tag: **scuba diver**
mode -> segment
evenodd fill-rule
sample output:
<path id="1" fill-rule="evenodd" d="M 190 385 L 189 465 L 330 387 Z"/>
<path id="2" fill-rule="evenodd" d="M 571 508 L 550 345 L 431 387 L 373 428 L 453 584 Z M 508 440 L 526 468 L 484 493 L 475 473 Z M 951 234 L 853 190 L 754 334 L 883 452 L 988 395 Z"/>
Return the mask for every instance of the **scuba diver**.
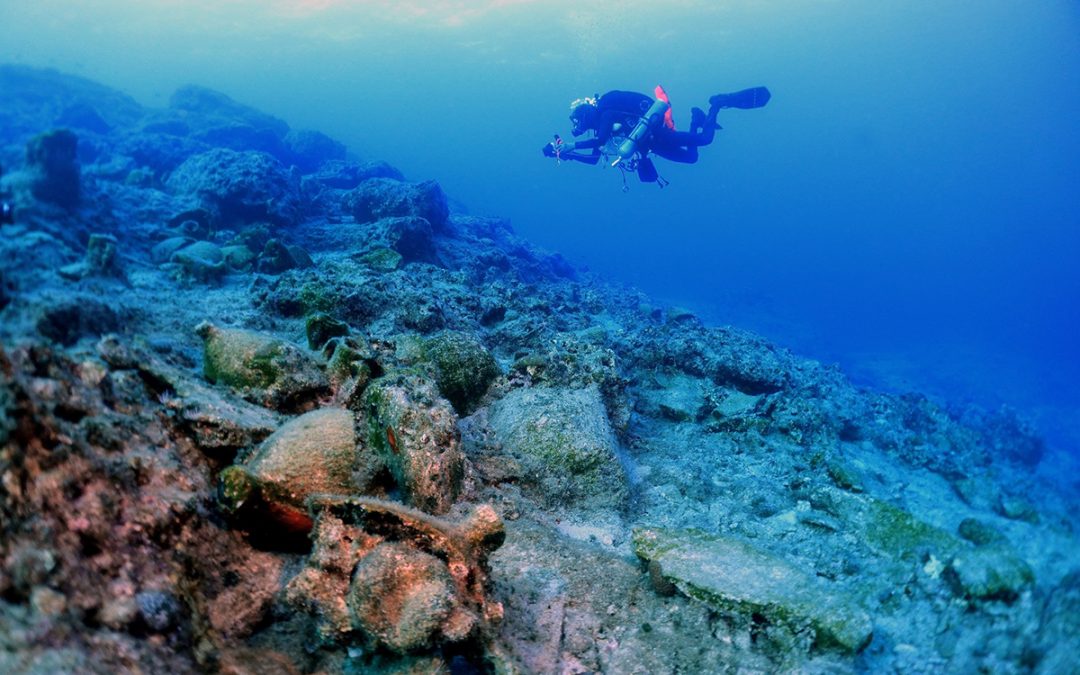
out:
<path id="1" fill-rule="evenodd" d="M 0 200 L 0 224 L 14 224 L 14 206 L 5 199 Z M 0 166 L 0 177 L 3 177 L 3 168 Z"/>
<path id="2" fill-rule="evenodd" d="M 593 137 L 577 142 L 567 142 L 558 136 L 542 149 L 543 155 L 561 160 L 571 160 L 595 165 L 602 159 L 616 158 L 610 163 L 626 172 L 637 172 L 641 182 L 656 182 L 663 188 L 668 182 L 660 177 L 648 155 L 652 153 L 669 160 L 682 163 L 695 163 L 698 159 L 698 148 L 710 144 L 719 126 L 716 121 L 719 110 L 725 108 L 753 109 L 765 106 L 772 96 L 766 87 L 756 87 L 733 93 L 711 96 L 709 112 L 694 106 L 689 131 L 676 131 L 667 94 L 661 86 L 656 86 L 653 98 L 641 93 L 615 90 L 601 95 L 575 100 L 571 105 L 572 134 L 576 138 L 592 130 Z M 623 173 L 624 191 L 628 189 Z"/>

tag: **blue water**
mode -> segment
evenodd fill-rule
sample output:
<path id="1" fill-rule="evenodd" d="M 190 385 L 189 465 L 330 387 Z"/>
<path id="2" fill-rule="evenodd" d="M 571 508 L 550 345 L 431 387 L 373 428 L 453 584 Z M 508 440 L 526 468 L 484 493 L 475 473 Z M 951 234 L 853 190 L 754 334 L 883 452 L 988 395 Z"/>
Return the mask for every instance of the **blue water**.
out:
<path id="1" fill-rule="evenodd" d="M 1080 4 L 1072 0 L 701 1 L 667 2 L 347 2 L 343 0 L 121 1 L 0 3 L 0 61 L 57 67 L 124 90 L 146 105 L 165 105 L 175 87 L 191 82 L 213 87 L 300 127 L 320 129 L 344 141 L 362 157 L 386 159 L 414 179 L 436 178 L 461 205 L 476 213 L 509 217 L 519 233 L 613 280 L 633 284 L 659 299 L 695 309 L 706 321 L 750 328 L 807 356 L 838 363 L 859 382 L 901 390 L 919 390 L 945 400 L 1016 406 L 1060 447 L 1080 452 L 1080 261 Z M 617 170 L 551 162 L 539 153 L 554 132 L 568 134 L 567 105 L 574 98 L 613 89 L 649 91 L 660 82 L 671 96 L 678 125 L 711 94 L 766 84 L 774 98 L 764 110 L 722 112 L 719 138 L 693 167 L 657 162 L 670 187 L 635 184 L 624 195 Z"/>

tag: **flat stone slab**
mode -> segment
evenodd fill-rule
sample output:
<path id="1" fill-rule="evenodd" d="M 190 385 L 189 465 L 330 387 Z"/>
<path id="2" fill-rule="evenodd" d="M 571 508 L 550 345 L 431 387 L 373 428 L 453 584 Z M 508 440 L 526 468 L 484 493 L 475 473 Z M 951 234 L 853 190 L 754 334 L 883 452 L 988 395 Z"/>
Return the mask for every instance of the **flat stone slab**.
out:
<path id="1" fill-rule="evenodd" d="M 852 653 L 860 651 L 871 641 L 873 625 L 870 617 L 839 589 L 818 577 L 807 574 L 788 563 L 741 541 L 708 534 L 697 530 L 676 530 L 636 528 L 633 534 L 635 554 L 649 562 L 655 581 L 670 584 L 689 597 L 722 611 L 760 614 L 770 622 L 797 627 L 808 624 L 815 631 L 817 645 L 825 647 L 835 647 Z"/>

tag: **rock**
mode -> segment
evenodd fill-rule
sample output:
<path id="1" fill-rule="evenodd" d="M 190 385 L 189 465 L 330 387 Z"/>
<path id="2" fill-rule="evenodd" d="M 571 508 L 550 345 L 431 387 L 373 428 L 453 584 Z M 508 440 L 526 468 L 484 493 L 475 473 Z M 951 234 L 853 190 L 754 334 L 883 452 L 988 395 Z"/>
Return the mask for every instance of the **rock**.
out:
<path id="1" fill-rule="evenodd" d="M 195 329 L 204 342 L 204 375 L 209 381 L 227 385 L 237 390 L 246 398 L 273 407 L 286 407 L 299 405 L 327 391 L 330 386 L 327 378 L 313 358 L 292 344 L 260 333 L 238 329 L 219 328 L 205 321 Z"/>
<path id="2" fill-rule="evenodd" d="M 135 601 L 138 608 L 139 615 L 146 627 L 153 632 L 162 633 L 178 625 L 182 615 L 182 606 L 179 600 L 171 592 L 156 590 L 149 590 L 136 594 Z"/>
<path id="3" fill-rule="evenodd" d="M 275 598 L 282 589 L 283 583 L 282 574 L 284 563 L 280 556 L 273 553 L 258 551 L 249 555 L 241 573 L 236 575 L 235 583 L 226 583 L 226 588 L 213 599 L 207 609 L 207 617 L 213 628 L 225 637 L 233 639 L 246 637 L 264 625 Z"/>
<path id="4" fill-rule="evenodd" d="M 265 153 L 251 151 L 239 152 L 219 148 L 190 157 L 174 170 L 165 183 L 173 193 L 195 197 L 207 208 L 217 214 L 217 220 L 227 226 L 269 220 L 279 226 L 295 224 L 299 219 L 302 212 L 298 180 L 275 158 Z"/>
<path id="5" fill-rule="evenodd" d="M 387 163 L 382 161 L 369 162 L 364 164 L 335 160 L 328 160 L 323 163 L 315 173 L 306 179 L 326 187 L 335 189 L 350 190 L 356 187 L 361 183 L 372 178 L 384 178 L 399 181 L 405 181 L 403 174 Z"/>
<path id="6" fill-rule="evenodd" d="M 359 491 L 352 475 L 358 458 L 354 415 L 351 411 L 337 408 L 324 408 L 306 413 L 288 422 L 266 439 L 246 462 L 229 467 L 220 476 L 220 493 L 222 506 L 231 513 L 258 511 L 260 517 L 268 517 L 291 531 L 307 531 L 312 527 L 306 504 L 307 498 L 314 494 L 353 495 Z"/>
<path id="7" fill-rule="evenodd" d="M 184 113 L 183 118 L 204 130 L 227 128 L 247 128 L 262 138 L 274 139 L 280 142 L 289 132 L 289 127 L 284 121 L 256 109 L 237 102 L 225 94 L 198 85 L 186 85 L 176 90 L 170 98 L 169 109 Z"/>
<path id="8" fill-rule="evenodd" d="M 132 624 L 139 615 L 138 605 L 134 597 L 128 596 L 119 596 L 107 600 L 98 613 L 97 619 L 104 625 L 114 630 L 123 630 Z"/>
<path id="9" fill-rule="evenodd" d="M 10 302 L 12 298 L 14 289 L 14 283 L 5 276 L 3 269 L 0 269 L 0 310 L 3 310 Z"/>
<path id="10" fill-rule="evenodd" d="M 40 134 L 32 139 L 26 146 L 26 173 L 31 194 L 36 199 L 71 209 L 78 205 L 80 198 L 80 170 L 77 158 L 78 139 L 74 133 L 64 128 Z"/>
<path id="11" fill-rule="evenodd" d="M 586 388 L 594 385 L 598 387 L 611 424 L 615 429 L 624 430 L 629 421 L 630 404 L 625 395 L 625 381 L 620 375 L 620 368 L 613 350 L 595 342 L 599 339 L 572 333 L 558 333 L 535 346 L 529 345 L 526 353 L 513 364 L 510 371 L 525 375 L 533 384 L 574 389 Z M 522 325 L 530 334 L 536 330 L 535 326 Z"/>
<path id="12" fill-rule="evenodd" d="M 270 115 L 261 112 L 254 108 L 238 103 L 226 94 L 204 87 L 195 85 L 186 85 L 177 89 L 170 97 L 169 108 L 207 117 L 220 117 L 241 120 L 255 127 L 268 129 L 279 135 L 284 135 L 288 130 L 288 124 Z"/>
<path id="13" fill-rule="evenodd" d="M 45 547 L 32 547 L 21 545 L 8 551 L 3 567 L 10 575 L 9 581 L 13 597 L 22 599 L 29 598 L 33 589 L 45 583 L 56 569 L 58 563 L 56 555 L 52 549 Z"/>
<path id="14" fill-rule="evenodd" d="M 345 145 L 318 131 L 306 130 L 289 130 L 284 139 L 292 161 L 303 173 L 311 173 L 328 161 L 343 161 L 346 157 L 346 149 Z"/>
<path id="15" fill-rule="evenodd" d="M 646 412 L 674 422 L 690 422 L 698 418 L 706 404 L 704 389 L 706 382 L 699 378 L 678 373 L 671 375 L 657 374 L 655 385 L 642 388 L 639 392 L 638 405 Z"/>
<path id="16" fill-rule="evenodd" d="M 372 178 L 362 183 L 345 195 L 344 204 L 353 215 L 358 223 L 366 223 L 385 218 L 407 216 L 416 216 L 427 220 L 433 228 L 438 229 L 444 226 L 449 216 L 449 212 L 446 195 L 436 181 L 427 181 L 420 183 L 409 183 L 386 178 Z"/>
<path id="17" fill-rule="evenodd" d="M 95 337 L 126 329 L 133 317 L 132 312 L 123 307 L 119 307 L 103 302 L 94 297 L 77 295 L 43 304 L 40 314 L 36 321 L 36 328 L 40 334 L 64 346 L 71 346 L 86 337 Z"/>
<path id="18" fill-rule="evenodd" d="M 185 123 L 174 121 L 151 122 L 145 125 L 142 130 L 135 130 L 121 134 L 121 139 L 115 147 L 117 153 L 121 155 L 131 157 L 138 166 L 147 170 L 155 177 L 155 182 L 166 176 L 190 157 L 210 150 L 210 146 L 189 136 L 190 130 Z"/>
<path id="19" fill-rule="evenodd" d="M 211 388 L 195 380 L 187 372 L 164 363 L 147 351 L 123 341 L 117 335 L 107 335 L 97 344 L 97 353 L 114 370 L 135 370 L 159 400 L 175 417 L 179 425 L 203 451 L 218 455 L 226 455 L 238 448 L 251 446 L 263 440 L 279 427 L 278 418 L 268 410 L 239 401 L 227 399 Z"/>
<path id="20" fill-rule="evenodd" d="M 270 435 L 278 427 L 277 418 L 268 410 L 230 398 L 225 398 L 209 387 L 200 386 L 196 383 L 187 383 L 173 396 L 164 396 L 169 408 L 175 410 L 177 420 L 200 449 L 213 455 L 226 456 L 240 448 L 249 447 Z"/>
<path id="21" fill-rule="evenodd" d="M 1065 575 L 1059 584 L 1048 593 L 1041 615 L 1043 620 L 1039 632 L 1039 645 L 1043 651 L 1042 659 L 1035 670 L 1036 675 L 1053 675 L 1075 671 L 1077 661 L 1076 636 L 1080 634 L 1080 570 L 1074 569 Z"/>
<path id="22" fill-rule="evenodd" d="M 279 274 L 290 269 L 310 267 L 313 263 L 307 253 L 298 247 L 287 246 L 277 239 L 270 239 L 266 243 L 258 258 L 257 267 L 258 271 L 263 274 Z"/>
<path id="23" fill-rule="evenodd" d="M 423 347 L 424 355 L 434 367 L 436 383 L 441 394 L 451 403 L 458 415 L 465 416 L 474 411 L 481 398 L 494 380 L 500 373 L 496 361 L 479 340 L 469 334 L 446 331 L 426 340 Z"/>
<path id="24" fill-rule="evenodd" d="M 488 409 L 491 428 L 510 456 L 521 463 L 524 483 L 549 507 L 568 507 L 584 509 L 621 509 L 626 506 L 629 495 L 626 475 L 619 461 L 616 442 L 597 387 L 582 389 L 550 388 L 514 389 Z"/>
<path id="25" fill-rule="evenodd" d="M 988 546 L 958 552 L 948 565 L 943 575 L 958 596 L 981 600 L 1001 600 L 1007 602 L 1013 602 L 1024 589 L 1034 585 L 1034 575 L 1027 563 L 1002 546 Z"/>
<path id="26" fill-rule="evenodd" d="M 636 528 L 632 536 L 635 553 L 649 564 L 655 575 L 689 597 L 723 612 L 758 615 L 771 624 L 785 625 L 796 631 L 808 624 L 816 634 L 816 646 L 833 647 L 852 653 L 860 652 L 870 642 L 873 626 L 870 616 L 842 591 L 828 583 L 744 542 L 694 530 L 676 530 Z"/>
<path id="27" fill-rule="evenodd" d="M 673 324 L 701 324 L 700 320 L 693 312 L 693 311 L 683 307 L 674 306 L 667 309 L 666 314 L 666 321 Z"/>
<path id="28" fill-rule="evenodd" d="M 178 250 L 169 258 L 176 262 L 180 256 L 204 261 L 207 264 L 215 264 L 220 262 L 224 259 L 224 255 L 218 246 L 208 241 L 196 241 Z"/>
<path id="29" fill-rule="evenodd" d="M 464 474 L 465 458 L 460 448 L 456 416 L 448 403 L 440 397 L 432 383 L 414 375 L 400 374 L 381 378 L 371 383 L 365 392 L 364 403 L 369 423 L 369 445 L 390 471 L 407 504 L 433 514 L 446 514 L 460 493 Z"/>
<path id="30" fill-rule="evenodd" d="M 320 350 L 333 337 L 343 337 L 349 335 L 349 328 L 347 324 L 337 320 L 323 312 L 315 312 L 307 317 L 305 321 L 305 330 L 309 346 L 312 350 Z"/>
<path id="31" fill-rule="evenodd" d="M 404 259 L 402 255 L 393 249 L 386 247 L 378 247 L 367 252 L 360 256 L 359 260 L 373 269 L 377 271 L 386 272 L 394 271 L 400 267 Z"/>
<path id="32" fill-rule="evenodd" d="M 1035 466 L 1040 462 L 1046 451 L 1045 441 L 1026 421 L 1022 420 L 1015 410 L 1006 405 L 993 413 L 985 413 L 970 421 L 981 434 L 983 444 L 988 447 L 993 455 L 1028 466 Z"/>
<path id="33" fill-rule="evenodd" d="M 985 522 L 972 518 L 966 518 L 958 525 L 958 534 L 964 539 L 971 542 L 977 546 L 985 546 L 995 544 L 1002 544 L 1006 543 L 1005 537 L 997 529 Z"/>
<path id="34" fill-rule="evenodd" d="M 418 262 L 436 263 L 437 259 L 431 223 L 424 218 L 414 217 L 381 218 L 377 223 L 381 233 L 375 238 L 401 255 L 403 263 Z"/>
<path id="35" fill-rule="evenodd" d="M 993 509 L 1000 515 L 1013 520 L 1018 520 L 1034 524 L 1038 524 L 1040 519 L 1038 512 L 1032 504 L 1027 500 L 1021 497 L 1003 494 L 1001 494 Z"/>
<path id="36" fill-rule="evenodd" d="M 68 599 L 62 593 L 45 586 L 38 586 L 33 589 L 30 595 L 30 605 L 34 610 L 38 614 L 45 617 L 59 617 L 68 608 Z"/>
<path id="37" fill-rule="evenodd" d="M 103 118 L 94 107 L 84 102 L 77 102 L 64 109 L 54 122 L 59 127 L 71 128 L 103 135 L 109 133 L 112 128 Z"/>

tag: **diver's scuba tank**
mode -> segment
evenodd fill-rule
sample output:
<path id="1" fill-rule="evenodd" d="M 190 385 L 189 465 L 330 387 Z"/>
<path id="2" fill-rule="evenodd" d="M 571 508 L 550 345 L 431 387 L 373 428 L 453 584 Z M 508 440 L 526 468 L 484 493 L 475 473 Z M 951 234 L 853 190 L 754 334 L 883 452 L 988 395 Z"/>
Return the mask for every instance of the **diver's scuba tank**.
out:
<path id="1" fill-rule="evenodd" d="M 628 160 L 637 150 L 637 145 L 650 131 L 654 129 L 663 121 L 665 113 L 671 107 L 668 102 L 658 99 L 657 98 L 617 150 L 618 158 L 613 162 L 613 166 L 624 160 Z"/>

